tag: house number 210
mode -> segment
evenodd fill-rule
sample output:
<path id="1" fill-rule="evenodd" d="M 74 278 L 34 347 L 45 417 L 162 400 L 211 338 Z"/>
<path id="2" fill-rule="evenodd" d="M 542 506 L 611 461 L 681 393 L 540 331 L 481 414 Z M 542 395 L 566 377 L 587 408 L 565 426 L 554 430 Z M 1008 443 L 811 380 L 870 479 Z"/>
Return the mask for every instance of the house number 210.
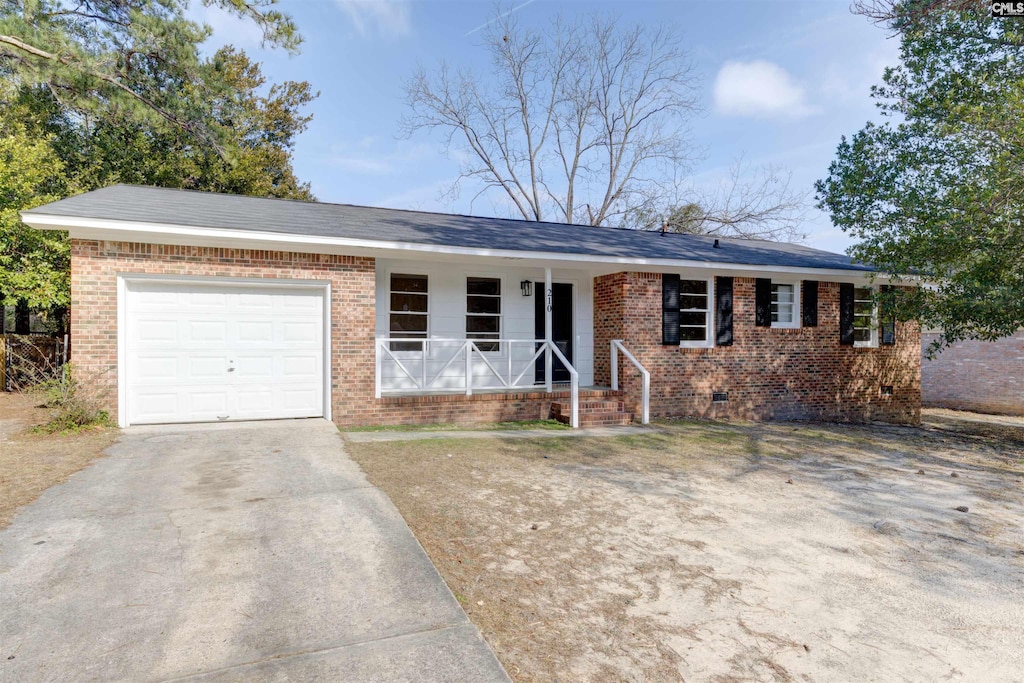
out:
<path id="1" fill-rule="evenodd" d="M 547 297 L 546 295 L 547 301 L 546 309 L 549 313 L 552 311 L 553 299 L 553 291 L 550 287 L 547 291 Z"/>

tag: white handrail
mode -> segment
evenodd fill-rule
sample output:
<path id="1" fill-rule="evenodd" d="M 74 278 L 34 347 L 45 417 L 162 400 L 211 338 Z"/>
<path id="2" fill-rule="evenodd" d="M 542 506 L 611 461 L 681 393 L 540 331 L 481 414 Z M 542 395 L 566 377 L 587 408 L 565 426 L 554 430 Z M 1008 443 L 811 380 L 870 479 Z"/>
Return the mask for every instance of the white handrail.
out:
<path id="1" fill-rule="evenodd" d="M 554 353 L 570 373 L 571 383 L 570 387 L 571 409 L 571 419 L 570 426 L 573 428 L 579 428 L 579 377 L 578 372 L 569 362 L 558 348 L 553 342 L 546 342 Z"/>
<path id="2" fill-rule="evenodd" d="M 611 388 L 617 391 L 619 387 L 618 376 L 618 352 L 622 353 L 641 373 L 642 377 L 642 424 L 649 424 L 650 384 L 650 373 L 624 346 L 622 340 L 611 340 L 610 345 Z"/>
<path id="3" fill-rule="evenodd" d="M 551 357 L 556 357 L 565 367 L 570 375 L 571 413 L 571 427 L 579 427 L 579 373 L 554 343 L 541 339 L 490 339 L 379 337 L 375 339 L 376 383 L 376 398 L 388 393 L 423 392 L 435 390 L 446 370 L 461 357 L 465 364 L 464 392 L 471 396 L 474 388 L 474 353 L 503 389 L 538 387 L 531 381 L 528 385 L 520 383 L 543 355 L 547 361 L 543 388 L 549 393 L 553 392 L 550 377 Z M 478 347 L 477 342 L 507 344 L 507 377 L 503 375 Z M 413 389 L 388 390 L 383 385 L 382 367 L 385 360 L 391 361 L 412 385 Z M 512 344 L 535 344 L 529 356 L 516 360 L 516 364 L 526 362 L 521 371 L 516 375 L 512 357 Z M 433 344 L 435 349 L 445 343 L 457 345 L 449 357 L 429 358 L 428 345 Z M 392 352 L 391 343 L 419 343 L 419 351 L 404 351 Z M 440 369 L 428 374 L 426 367 L 428 362 L 442 363 Z M 413 373 L 417 359 L 421 364 L 419 373 Z M 453 387 L 441 387 L 449 391 Z M 403 360 L 411 364 L 408 368 Z"/>

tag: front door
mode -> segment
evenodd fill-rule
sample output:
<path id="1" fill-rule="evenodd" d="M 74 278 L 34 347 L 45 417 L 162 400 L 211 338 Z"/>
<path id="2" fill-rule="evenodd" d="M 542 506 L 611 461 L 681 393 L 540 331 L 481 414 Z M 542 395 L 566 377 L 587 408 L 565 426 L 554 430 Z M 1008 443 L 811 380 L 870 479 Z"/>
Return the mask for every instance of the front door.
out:
<path id="1" fill-rule="evenodd" d="M 543 282 L 536 282 L 535 287 L 535 339 L 545 339 L 545 308 L 550 299 L 552 318 L 552 340 L 569 362 L 573 363 L 573 285 L 568 283 L 552 283 L 552 290 L 549 295 L 545 295 Z M 570 382 L 570 372 L 559 359 L 553 355 L 552 377 L 554 382 Z M 545 380 L 545 354 L 542 354 L 536 364 L 535 381 L 542 384 Z"/>

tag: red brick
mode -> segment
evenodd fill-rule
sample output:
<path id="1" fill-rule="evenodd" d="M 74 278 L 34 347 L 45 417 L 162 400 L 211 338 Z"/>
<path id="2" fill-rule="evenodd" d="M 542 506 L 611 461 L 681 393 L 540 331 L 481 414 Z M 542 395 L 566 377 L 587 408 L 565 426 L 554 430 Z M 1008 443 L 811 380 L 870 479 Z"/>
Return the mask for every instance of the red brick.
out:
<path id="1" fill-rule="evenodd" d="M 917 324 L 897 325 L 897 344 L 873 349 L 839 345 L 839 285 L 831 281 L 819 284 L 819 326 L 788 330 L 754 326 L 754 278 L 734 278 L 734 345 L 699 350 L 661 345 L 661 274 L 629 272 L 596 277 L 594 289 L 595 323 L 595 383 L 610 385 L 610 340 L 619 338 L 652 374 L 650 416 L 762 419 L 821 419 L 841 421 L 877 420 L 914 424 L 920 421 L 920 336 Z M 627 409 L 639 414 L 641 403 L 640 377 L 630 364 L 620 358 L 619 385 L 625 392 Z M 712 403 L 712 392 L 729 392 L 729 402 Z M 882 384 L 893 386 L 893 396 L 881 395 Z"/>
<path id="2" fill-rule="evenodd" d="M 944 349 L 933 359 L 922 359 L 922 405 L 1009 415 L 1024 415 L 1024 329 L 1011 336 L 992 342 L 969 340 L 956 343 Z M 938 334 L 929 333 L 922 335 L 922 350 L 926 351 L 931 343 L 938 338 Z"/>

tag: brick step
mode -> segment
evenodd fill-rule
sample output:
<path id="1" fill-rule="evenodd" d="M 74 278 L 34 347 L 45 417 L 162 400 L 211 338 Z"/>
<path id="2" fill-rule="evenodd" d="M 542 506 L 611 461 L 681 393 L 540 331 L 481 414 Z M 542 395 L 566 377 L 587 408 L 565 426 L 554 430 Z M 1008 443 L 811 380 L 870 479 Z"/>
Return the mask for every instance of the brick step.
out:
<path id="1" fill-rule="evenodd" d="M 581 401 L 586 400 L 616 399 L 622 396 L 624 392 L 602 389 L 593 389 L 589 390 L 585 389 L 579 389 L 579 397 Z"/>
<path id="2" fill-rule="evenodd" d="M 598 413 L 580 413 L 579 418 L 580 428 L 604 426 L 626 426 L 633 423 L 633 414 L 628 412 Z M 556 413 L 554 416 L 556 420 L 565 424 L 570 424 L 571 420 L 571 411 L 567 409 L 565 413 Z"/>
<path id="3" fill-rule="evenodd" d="M 619 400 L 580 400 L 579 407 L 580 414 L 619 412 L 624 410 L 623 402 Z M 556 414 L 564 413 L 568 414 L 571 410 L 571 402 L 552 402 L 552 412 Z"/>

